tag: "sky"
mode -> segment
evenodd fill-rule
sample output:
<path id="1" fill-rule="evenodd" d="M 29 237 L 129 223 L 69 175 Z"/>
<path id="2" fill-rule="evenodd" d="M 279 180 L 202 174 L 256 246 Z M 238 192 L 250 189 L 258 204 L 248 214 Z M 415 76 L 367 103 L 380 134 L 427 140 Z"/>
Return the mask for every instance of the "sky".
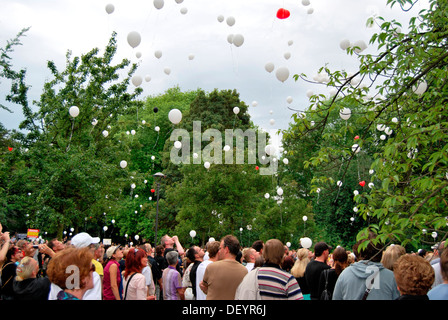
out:
<path id="1" fill-rule="evenodd" d="M 328 94 L 329 90 L 325 85 L 315 85 L 301 80 L 295 81 L 292 75 L 305 73 L 311 80 L 321 67 L 326 66 L 333 70 L 357 71 L 358 61 L 355 56 L 350 56 L 338 46 L 343 38 L 353 42 L 361 40 L 368 44 L 371 36 L 379 31 L 379 27 L 366 28 L 366 22 L 369 17 L 376 15 L 401 22 L 404 30 L 411 16 L 423 8 L 425 2 L 420 0 L 410 12 L 403 12 L 398 5 L 391 9 L 386 4 L 386 0 L 310 0 L 307 6 L 300 0 L 96 0 L 0 0 L 0 47 L 4 47 L 22 28 L 31 27 L 11 56 L 13 65 L 16 69 L 27 68 L 27 83 L 32 86 L 29 93 L 30 100 L 38 100 L 46 80 L 50 80 L 50 73 L 46 67 L 47 61 L 54 61 L 60 70 L 64 70 L 67 50 L 72 50 L 72 56 L 80 56 L 97 47 L 103 52 L 113 31 L 117 32 L 118 48 L 116 61 L 126 58 L 140 64 L 135 74 L 143 78 L 150 77 L 150 81 L 142 80 L 143 93 L 140 97 L 163 94 L 169 88 L 179 86 L 182 91 L 202 89 L 208 92 L 215 90 L 236 89 L 240 95 L 240 99 L 249 105 L 249 113 L 254 123 L 269 132 L 287 129 L 295 110 L 305 110 L 309 105 L 308 92 Z M 8 105 L 3 99 L 9 91 L 9 82 L 0 78 L 0 100 L 15 112 L 11 114 L 0 109 L 0 121 L 7 129 L 17 129 L 22 119 L 20 106 Z M 141 37 L 141 43 L 133 49 L 127 41 L 128 33 L 137 31 Z M 277 79 L 276 72 L 279 67 L 288 68 L 289 76 L 285 82 Z M 238 47 L 228 41 L 229 35 L 241 34 L 245 41 Z M 276 14 L 279 8 L 287 9 L 291 15 L 285 19 L 277 19 Z M 264 68 L 267 63 L 275 64 L 271 73 Z M 368 47 L 364 53 L 375 53 L 375 47 Z M 114 9 L 111 13 L 106 12 L 106 5 L 113 5 Z M 231 26 L 227 22 L 228 17 L 236 22 Z M 162 8 L 156 9 L 156 3 L 164 3 Z M 159 59 L 155 55 L 156 50 L 163 54 Z M 169 75 L 164 72 L 165 68 L 171 69 Z"/>

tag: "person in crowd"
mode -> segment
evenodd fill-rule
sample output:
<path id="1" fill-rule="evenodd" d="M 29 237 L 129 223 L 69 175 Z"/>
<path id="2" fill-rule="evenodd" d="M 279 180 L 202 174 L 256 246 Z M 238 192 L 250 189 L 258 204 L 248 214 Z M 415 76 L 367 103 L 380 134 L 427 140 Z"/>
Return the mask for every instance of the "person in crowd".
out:
<path id="1" fill-rule="evenodd" d="M 448 300 L 448 250 L 443 250 L 442 254 L 440 256 L 439 264 L 443 282 L 440 284 L 434 287 L 428 292 L 428 296 L 430 300 Z"/>
<path id="2" fill-rule="evenodd" d="M 372 242 L 376 239 L 376 234 L 371 231 L 369 231 L 368 246 L 361 250 L 360 246 L 363 240 L 356 243 L 353 249 L 358 261 L 343 270 L 337 279 L 332 298 L 332 300 L 360 300 L 364 299 L 371 300 L 395 300 L 400 296 L 393 272 L 385 267 L 381 264 L 381 253 L 384 246 L 379 243 Z"/>
<path id="3" fill-rule="evenodd" d="M 123 273 L 123 300 L 155 300 L 155 296 L 148 296 L 148 291 L 146 283 L 146 279 L 142 272 L 143 268 L 147 266 L 148 260 L 147 255 L 145 251 L 139 248 L 130 248 L 127 255 L 126 260 L 126 264 L 125 269 Z"/>
<path id="4" fill-rule="evenodd" d="M 182 262 L 181 259 L 184 255 L 185 253 L 184 249 L 180 243 L 177 236 L 170 237 L 169 235 L 164 235 L 161 239 L 161 243 L 164 249 L 164 253 L 165 263 L 166 265 L 166 254 L 171 251 L 176 250 L 178 253 L 178 264 L 176 267 L 177 271 L 183 276 L 183 272 L 181 266 Z"/>
<path id="5" fill-rule="evenodd" d="M 318 296 L 321 297 L 322 293 L 326 288 L 328 293 L 332 296 L 337 279 L 342 272 L 348 265 L 348 255 L 346 250 L 342 247 L 338 246 L 332 253 L 333 265 L 330 269 L 326 269 L 321 273 L 319 283 Z"/>
<path id="6" fill-rule="evenodd" d="M 256 256 L 256 251 L 254 248 L 250 247 L 248 248 L 244 248 L 242 252 L 243 258 L 246 263 L 245 267 L 247 268 L 248 272 L 250 272 L 254 267 Z"/>
<path id="7" fill-rule="evenodd" d="M 24 257 L 20 262 L 16 270 L 16 276 L 14 280 L 13 286 L 14 296 L 14 300 L 47 300 L 50 289 L 50 280 L 46 277 L 41 277 L 37 278 L 39 271 L 39 267 L 38 262 L 34 259 L 30 257 Z"/>
<path id="8" fill-rule="evenodd" d="M 8 232 L 2 233 L 2 226 L 0 223 L 0 242 L 2 246 L 1 245 L 0 254 L 0 265 L 1 267 L 6 260 L 6 256 L 9 249 L 11 245 L 13 245 L 11 240 L 10 237 L 10 233 Z"/>
<path id="9" fill-rule="evenodd" d="M 430 261 L 430 263 L 434 269 L 435 273 L 435 280 L 433 284 L 433 287 L 438 286 L 438 285 L 443 283 L 443 280 L 441 270 L 440 258 L 445 250 L 445 241 L 443 241 L 437 245 L 433 252 L 433 260 Z"/>
<path id="10" fill-rule="evenodd" d="M 194 300 L 192 285 L 190 277 L 190 273 L 193 266 L 193 264 L 195 260 L 195 253 L 193 247 L 190 248 L 186 250 L 185 256 L 183 260 L 183 270 L 184 270 L 182 278 L 182 284 L 183 288 L 185 288 L 184 294 L 185 300 Z"/>
<path id="11" fill-rule="evenodd" d="M 331 267 L 326 263 L 329 255 L 330 247 L 324 242 L 319 242 L 315 244 L 314 251 L 314 260 L 310 261 L 307 266 L 305 272 L 305 277 L 308 287 L 310 291 L 310 300 L 319 300 L 320 296 L 318 291 L 319 287 L 320 276 L 322 271 Z"/>
<path id="12" fill-rule="evenodd" d="M 140 246 L 145 252 L 146 252 L 148 260 L 147 266 L 143 267 L 142 274 L 144 274 L 146 279 L 146 284 L 148 288 L 148 296 L 155 296 L 155 283 L 153 277 L 152 270 L 152 266 L 150 262 L 151 245 L 148 243 L 146 243 Z"/>
<path id="13" fill-rule="evenodd" d="M 99 247 L 97 246 L 100 242 L 100 238 L 96 237 L 92 237 L 87 233 L 83 232 L 75 235 L 71 240 L 71 246 L 79 249 L 84 248 L 88 248 L 90 251 L 92 256 L 92 262 L 96 268 L 96 261 L 93 257 L 94 257 L 94 251 Z M 94 285 L 93 288 L 88 289 L 83 296 L 83 300 L 102 300 L 102 282 L 99 274 L 94 270 L 93 275 L 93 281 Z M 52 282 L 49 296 L 48 300 L 57 300 L 57 295 L 61 288 L 57 288 L 57 283 Z M 63 250 L 59 252 L 63 252 Z"/>
<path id="14" fill-rule="evenodd" d="M 292 256 L 290 255 L 285 255 L 281 266 L 282 269 L 287 272 L 290 273 L 292 268 L 294 264 L 294 260 Z"/>
<path id="15" fill-rule="evenodd" d="M 155 259 L 154 254 L 154 248 L 148 243 L 147 245 L 146 243 L 147 249 L 147 253 L 149 265 L 151 266 L 151 270 L 153 278 L 153 281 L 156 299 L 159 300 L 160 298 L 160 291 L 162 287 L 162 271 L 161 271 L 157 262 Z"/>
<path id="16" fill-rule="evenodd" d="M 123 257 L 123 249 L 119 246 L 110 246 L 106 252 L 106 257 L 105 266 L 103 270 L 104 274 L 103 283 L 103 300 L 122 300 L 122 290 L 120 290 L 120 284 L 122 284 L 122 276 L 119 269 L 119 262 Z"/>
<path id="17" fill-rule="evenodd" d="M 209 264 L 217 261 L 218 257 L 218 253 L 220 245 L 220 241 L 211 241 L 213 242 L 208 242 L 206 246 L 206 250 L 208 253 L 208 257 L 210 257 L 206 260 L 201 262 L 197 269 L 196 276 L 196 300 L 206 300 L 206 295 L 200 288 L 200 283 L 202 282 L 204 275 L 206 269 Z"/>
<path id="18" fill-rule="evenodd" d="M 240 249 L 239 239 L 232 235 L 227 235 L 220 240 L 220 248 L 218 252 L 218 261 L 208 265 L 204 274 L 203 280 L 200 284 L 200 288 L 207 296 L 207 300 L 234 300 L 236 290 L 244 277 L 248 272 L 244 266 L 235 259 Z"/>
<path id="19" fill-rule="evenodd" d="M 256 258 L 260 256 L 262 257 L 263 248 L 264 246 L 264 242 L 261 240 L 258 240 L 254 241 L 251 247 L 256 250 L 255 251 Z"/>
<path id="20" fill-rule="evenodd" d="M 23 257 L 22 252 L 17 246 L 10 246 L 6 254 L 6 258 L 1 268 L 1 284 L 0 291 L 2 300 L 14 300 L 14 292 L 13 287 L 14 279 L 16 276 L 16 272 L 17 266 L 22 258 Z"/>
<path id="21" fill-rule="evenodd" d="M 95 268 L 96 272 L 100 275 L 101 281 L 103 281 L 104 274 L 103 265 L 102 265 L 104 257 L 105 251 L 104 245 L 102 243 L 98 243 L 94 245 L 92 245 L 94 252 L 93 251 L 94 256 L 94 260 Z"/>
<path id="22" fill-rule="evenodd" d="M 63 250 L 54 255 L 48 265 L 47 272 L 48 279 L 60 289 L 56 294 L 57 300 L 82 300 L 87 291 L 93 289 L 93 273 L 95 266 L 92 261 L 93 259 L 93 254 L 88 247 L 80 248 L 75 248 L 71 247 Z"/>
<path id="23" fill-rule="evenodd" d="M 389 246 L 388 246 L 384 252 L 382 253 L 382 257 L 381 262 L 384 267 L 392 271 L 393 271 L 393 267 L 395 262 L 397 261 L 399 257 L 406 254 L 406 252 L 405 248 L 400 245 L 397 245 L 393 244 Z"/>
<path id="24" fill-rule="evenodd" d="M 180 274 L 175 267 L 178 265 L 178 251 L 169 251 L 166 256 L 168 267 L 164 270 L 162 275 L 163 287 L 163 300 L 185 300 L 184 293 L 185 289 L 182 285 L 182 279 Z"/>
<path id="25" fill-rule="evenodd" d="M 398 290 L 400 293 L 400 297 L 396 300 L 429 300 L 427 293 L 430 289 L 434 281 L 435 275 L 434 271 L 429 262 L 420 256 L 418 255 L 405 254 L 400 256 L 394 264 L 393 271 L 397 285 Z"/>
<path id="26" fill-rule="evenodd" d="M 203 258 L 205 254 L 204 250 L 201 247 L 197 246 L 193 246 L 194 260 L 193 265 L 190 272 L 190 279 L 192 287 L 193 293 L 194 298 L 196 299 L 197 295 L 197 289 L 196 291 L 197 285 L 197 270 L 199 266 L 203 261 Z"/>
<path id="27" fill-rule="evenodd" d="M 42 260 L 42 266 L 41 275 L 44 276 L 46 275 L 46 270 L 49 262 L 54 254 L 65 249 L 66 245 L 62 242 L 56 238 L 53 238 L 45 245 L 49 248 L 45 248 L 45 246 L 39 246 L 39 249 L 40 253 L 44 254 L 44 256 Z"/>
<path id="28" fill-rule="evenodd" d="M 262 300 L 303 300 L 303 296 L 300 288 L 295 278 L 289 273 L 281 269 L 281 267 L 284 257 L 284 245 L 279 239 L 270 239 L 265 244 L 263 250 L 263 256 L 265 260 L 265 264 L 258 269 L 258 284 L 260 295 Z"/>
<path id="29" fill-rule="evenodd" d="M 297 251 L 297 258 L 292 268 L 291 269 L 291 273 L 295 278 L 299 285 L 301 289 L 304 300 L 310 300 L 310 292 L 305 276 L 305 271 L 307 266 L 310 261 L 310 251 L 306 248 L 302 248 Z"/>

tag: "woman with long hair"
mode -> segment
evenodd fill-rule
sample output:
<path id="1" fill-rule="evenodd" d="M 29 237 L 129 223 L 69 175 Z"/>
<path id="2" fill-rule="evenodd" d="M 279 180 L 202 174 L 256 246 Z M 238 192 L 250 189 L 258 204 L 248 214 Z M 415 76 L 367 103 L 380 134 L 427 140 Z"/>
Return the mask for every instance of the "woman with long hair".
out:
<path id="1" fill-rule="evenodd" d="M 146 252 L 144 250 L 137 248 L 130 248 L 127 255 L 126 260 L 125 269 L 123 272 L 123 300 L 154 300 L 156 296 L 148 296 L 148 289 L 146 285 L 146 279 L 142 272 L 143 268 L 148 265 L 148 260 Z"/>
<path id="2" fill-rule="evenodd" d="M 295 277 L 301 289 L 304 300 L 310 300 L 310 291 L 305 278 L 304 275 L 307 266 L 310 261 L 310 249 L 302 248 L 297 251 L 297 258 L 291 270 L 291 274 Z"/>
<path id="3" fill-rule="evenodd" d="M 110 246 L 106 252 L 106 256 L 107 260 L 105 262 L 103 284 L 103 300 L 122 300 L 122 292 L 120 289 L 121 278 L 121 274 L 119 270 L 119 262 L 123 257 L 123 249 L 119 246 Z"/>
<path id="4" fill-rule="evenodd" d="M 332 256 L 333 262 L 333 266 L 331 269 L 325 270 L 321 273 L 319 283 L 319 288 L 318 292 L 320 297 L 322 293 L 326 288 L 328 293 L 330 293 L 330 298 L 333 294 L 334 288 L 337 280 L 339 276 L 342 272 L 348 265 L 348 254 L 345 248 L 338 246 L 333 252 Z"/>

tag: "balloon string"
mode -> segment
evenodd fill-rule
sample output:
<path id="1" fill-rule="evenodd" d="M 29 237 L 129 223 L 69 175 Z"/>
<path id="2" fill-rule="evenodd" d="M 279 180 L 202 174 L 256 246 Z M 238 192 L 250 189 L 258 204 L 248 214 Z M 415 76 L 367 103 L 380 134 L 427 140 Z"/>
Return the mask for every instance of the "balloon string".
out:
<path id="1" fill-rule="evenodd" d="M 70 150 L 70 146 L 72 138 L 74 127 L 74 121 L 72 118 L 72 125 L 70 137 L 69 139 L 69 143 L 66 149 L 66 153 L 67 152 Z"/>

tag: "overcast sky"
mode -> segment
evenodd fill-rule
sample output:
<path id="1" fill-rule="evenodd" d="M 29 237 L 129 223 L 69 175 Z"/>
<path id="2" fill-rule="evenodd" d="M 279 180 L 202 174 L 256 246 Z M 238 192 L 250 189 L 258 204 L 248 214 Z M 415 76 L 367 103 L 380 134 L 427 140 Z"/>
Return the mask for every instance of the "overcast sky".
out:
<path id="1" fill-rule="evenodd" d="M 142 97 L 160 94 L 178 84 L 182 90 L 238 89 L 241 99 L 250 106 L 249 111 L 253 122 L 266 130 L 287 129 L 293 113 L 289 108 L 304 110 L 309 104 L 306 94 L 308 89 L 316 93 L 328 93 L 328 88 L 293 80 L 292 75 L 305 72 L 311 79 L 319 68 L 327 64 L 333 70 L 345 70 L 355 72 L 358 64 L 356 58 L 346 54 L 338 45 L 342 39 L 369 41 L 372 35 L 380 30 L 376 27 L 367 29 L 366 20 L 373 14 L 400 21 L 405 28 L 411 15 L 419 11 L 424 4 L 418 3 L 410 13 L 404 13 L 398 6 L 391 9 L 386 6 L 386 0 L 310 0 L 309 6 L 302 5 L 302 0 L 164 0 L 162 9 L 155 9 L 154 0 L 2 0 L 0 8 L 0 46 L 4 47 L 7 40 L 12 39 L 22 28 L 31 27 L 26 37 L 22 39 L 23 46 L 17 47 L 12 57 L 16 69 L 27 68 L 27 81 L 32 87 L 29 98 L 37 100 L 42 92 L 43 84 L 50 74 L 46 67 L 47 60 L 53 60 L 60 70 L 64 70 L 66 50 L 72 50 L 74 56 L 79 56 L 96 47 L 104 49 L 113 31 L 118 33 L 118 59 L 127 58 L 141 65 L 135 74 L 151 77 L 149 82 L 143 81 L 141 86 L 144 90 Z M 20 106 L 9 106 L 15 111 L 12 115 L 0 109 L 0 120 L 8 129 L 17 128 L 22 119 Z M 141 44 L 134 49 L 127 43 L 127 34 L 136 30 L 141 36 Z M 282 83 L 274 74 L 279 67 L 287 67 L 290 73 L 289 79 Z M 242 34 L 245 42 L 239 47 L 228 43 L 229 34 Z M 9 82 L 0 83 L 0 99 L 4 104 L 4 96 L 9 90 Z M 276 17 L 276 13 L 281 7 L 290 11 L 289 18 L 281 20 Z M 276 68 L 270 73 L 265 70 L 265 66 L 270 61 Z M 108 15 L 105 8 L 109 4 L 114 5 L 114 11 Z M 236 20 L 232 27 L 226 21 L 230 16 Z M 159 49 L 163 54 L 158 60 L 153 53 Z M 218 22 L 218 16 L 224 16 L 224 21 Z M 164 73 L 165 68 L 170 68 L 171 74 Z M 365 52 L 374 52 L 374 48 L 368 48 Z M 291 58 L 285 59 L 285 53 L 289 53 Z M 288 97 L 292 97 L 292 102 L 287 102 Z M 138 59 L 136 53 L 142 53 Z"/>

